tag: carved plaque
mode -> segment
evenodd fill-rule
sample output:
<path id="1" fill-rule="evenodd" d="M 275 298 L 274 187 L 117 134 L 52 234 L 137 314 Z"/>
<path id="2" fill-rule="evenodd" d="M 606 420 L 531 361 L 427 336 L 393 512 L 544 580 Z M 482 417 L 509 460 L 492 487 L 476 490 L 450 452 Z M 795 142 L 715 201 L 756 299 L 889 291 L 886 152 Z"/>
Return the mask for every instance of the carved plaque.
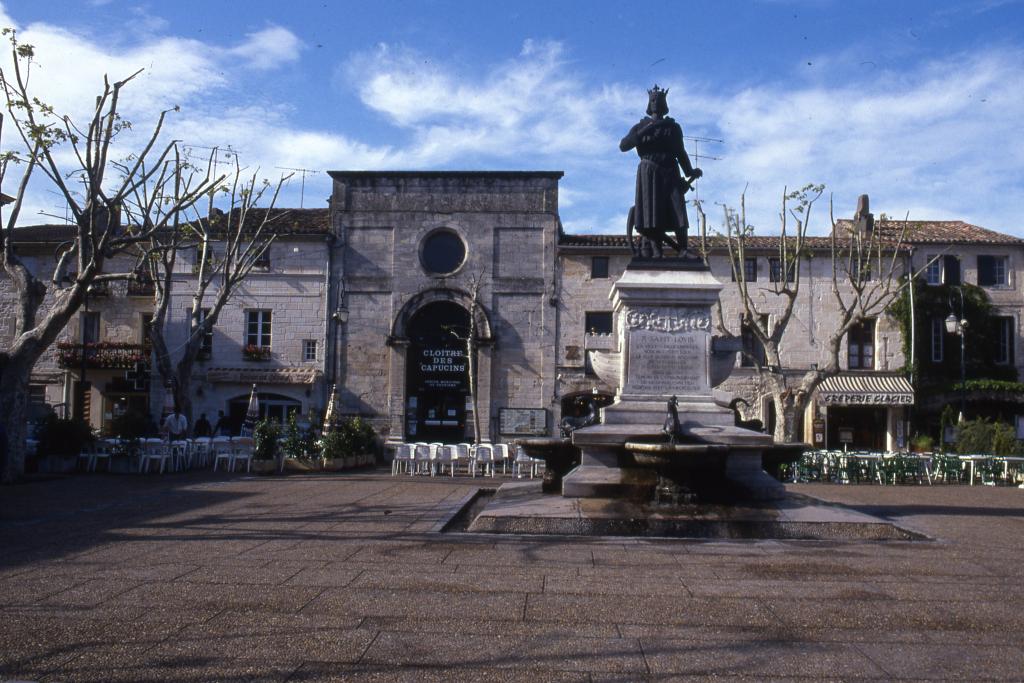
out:
<path id="1" fill-rule="evenodd" d="M 625 389 L 627 393 L 648 394 L 661 396 L 707 394 L 710 390 L 708 378 L 708 333 L 701 331 L 664 332 L 647 329 L 633 329 L 629 331 L 628 348 L 627 384 Z"/>

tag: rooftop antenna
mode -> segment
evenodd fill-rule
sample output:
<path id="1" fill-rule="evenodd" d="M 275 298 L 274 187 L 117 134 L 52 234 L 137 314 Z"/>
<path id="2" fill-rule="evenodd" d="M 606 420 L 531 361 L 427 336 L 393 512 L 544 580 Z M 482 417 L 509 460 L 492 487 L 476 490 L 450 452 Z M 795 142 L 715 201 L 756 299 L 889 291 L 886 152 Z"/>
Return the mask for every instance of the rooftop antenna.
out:
<path id="1" fill-rule="evenodd" d="M 59 197 L 63 200 L 63 207 L 64 215 L 63 219 L 65 223 L 69 224 L 73 223 L 70 217 L 70 207 L 62 193 L 53 190 L 47 189 L 46 192 Z M 40 211 L 39 213 L 42 215 L 58 218 L 60 217 L 55 214 L 51 214 Z"/>
<path id="2" fill-rule="evenodd" d="M 195 145 L 183 145 L 182 148 L 185 152 L 186 158 L 191 159 L 191 150 L 204 150 L 208 152 L 217 151 L 211 162 L 214 168 L 214 173 L 216 173 L 217 167 L 222 164 L 230 164 L 234 162 L 230 161 L 233 157 L 238 157 L 239 152 L 228 145 L 225 147 L 215 147 Z M 225 159 L 220 159 L 221 155 L 225 155 Z"/>
<path id="3" fill-rule="evenodd" d="M 319 173 L 321 171 L 314 169 L 297 168 L 287 167 L 274 167 L 280 170 L 287 170 L 299 173 L 301 174 L 300 197 L 300 208 L 304 208 L 304 183 L 306 175 L 309 174 Z"/>
<path id="4" fill-rule="evenodd" d="M 700 143 L 724 144 L 725 140 L 701 136 L 684 136 L 684 140 L 693 141 L 693 152 L 690 156 L 695 164 L 701 159 L 717 161 L 722 159 L 722 157 L 708 155 L 699 153 L 699 147 Z M 698 194 L 696 181 L 692 185 L 694 196 L 693 201 L 698 201 Z"/>

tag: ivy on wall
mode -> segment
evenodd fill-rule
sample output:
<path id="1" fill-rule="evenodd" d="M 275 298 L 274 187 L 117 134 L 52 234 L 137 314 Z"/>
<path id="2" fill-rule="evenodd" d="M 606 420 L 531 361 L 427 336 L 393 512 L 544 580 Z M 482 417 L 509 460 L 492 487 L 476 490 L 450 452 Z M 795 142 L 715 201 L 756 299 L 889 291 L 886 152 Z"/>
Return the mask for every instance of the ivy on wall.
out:
<path id="1" fill-rule="evenodd" d="M 897 321 L 901 332 L 904 360 L 904 372 L 912 373 L 912 382 L 918 391 L 951 391 L 959 389 L 960 365 L 959 337 L 944 332 L 944 352 L 942 361 L 933 361 L 931 350 L 931 327 L 933 318 L 943 320 L 950 314 L 960 315 L 960 294 L 956 290 L 961 287 L 964 295 L 964 318 L 968 321 L 965 343 L 967 390 L 1020 391 L 1024 386 L 1017 383 L 1017 371 L 1013 364 L 996 364 L 997 329 L 992 304 L 983 288 L 968 284 L 956 286 L 926 284 L 922 278 L 916 278 L 914 284 L 914 299 L 916 318 L 915 366 L 910 368 L 911 316 L 909 288 L 903 290 L 900 296 L 887 310 Z"/>

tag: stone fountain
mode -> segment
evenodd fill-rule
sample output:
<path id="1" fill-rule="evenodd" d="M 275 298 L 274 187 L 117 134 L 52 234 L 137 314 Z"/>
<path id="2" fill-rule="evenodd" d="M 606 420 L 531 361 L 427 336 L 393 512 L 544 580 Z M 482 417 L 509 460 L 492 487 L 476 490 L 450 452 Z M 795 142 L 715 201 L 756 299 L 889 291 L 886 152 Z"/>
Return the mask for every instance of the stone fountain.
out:
<path id="1" fill-rule="evenodd" d="M 764 538 L 906 538 L 908 533 L 880 520 L 849 511 L 838 511 L 787 494 L 784 486 L 765 472 L 763 465 L 797 461 L 805 444 L 776 445 L 770 436 L 738 426 L 727 395 L 713 389 L 731 373 L 738 349 L 735 338 L 714 338 L 712 310 L 723 287 L 704 262 L 686 251 L 687 220 L 683 195 L 702 173 L 687 159 L 680 126 L 667 116 L 667 91 L 653 87 L 646 116 L 620 142 L 621 151 L 638 150 L 636 204 L 628 213 L 627 234 L 635 255 L 609 293 L 617 323 L 615 334 L 588 344 L 587 352 L 596 373 L 617 390 L 615 402 L 600 410 L 600 423 L 577 427 L 567 436 L 523 440 L 519 443 L 531 456 L 544 458 L 548 466 L 543 487 L 528 483 L 504 484 L 467 527 L 472 532 L 643 535 Z M 677 257 L 666 258 L 665 246 L 675 249 Z"/>

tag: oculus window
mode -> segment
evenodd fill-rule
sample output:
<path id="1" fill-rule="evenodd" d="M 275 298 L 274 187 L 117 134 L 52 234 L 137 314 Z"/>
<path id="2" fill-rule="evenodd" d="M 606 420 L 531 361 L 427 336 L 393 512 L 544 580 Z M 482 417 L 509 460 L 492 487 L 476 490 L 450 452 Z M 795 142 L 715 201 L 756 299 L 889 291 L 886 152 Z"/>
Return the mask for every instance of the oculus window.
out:
<path id="1" fill-rule="evenodd" d="M 456 271 L 462 265 L 466 256 L 466 249 L 462 240 L 454 231 L 447 229 L 441 229 L 433 232 L 426 236 L 421 245 L 420 256 L 422 265 L 427 272 L 433 275 L 448 275 Z"/>

